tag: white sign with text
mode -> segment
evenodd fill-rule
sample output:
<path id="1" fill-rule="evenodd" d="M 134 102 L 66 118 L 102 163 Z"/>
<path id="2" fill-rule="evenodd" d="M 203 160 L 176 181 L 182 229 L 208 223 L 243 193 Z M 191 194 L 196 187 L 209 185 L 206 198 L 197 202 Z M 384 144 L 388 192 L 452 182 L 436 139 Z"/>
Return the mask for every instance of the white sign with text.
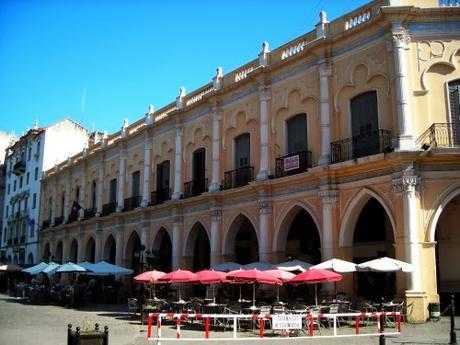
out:
<path id="1" fill-rule="evenodd" d="M 273 315 L 272 316 L 272 328 L 275 329 L 287 330 L 288 329 L 302 329 L 302 315 L 288 314 L 275 314 Z"/>

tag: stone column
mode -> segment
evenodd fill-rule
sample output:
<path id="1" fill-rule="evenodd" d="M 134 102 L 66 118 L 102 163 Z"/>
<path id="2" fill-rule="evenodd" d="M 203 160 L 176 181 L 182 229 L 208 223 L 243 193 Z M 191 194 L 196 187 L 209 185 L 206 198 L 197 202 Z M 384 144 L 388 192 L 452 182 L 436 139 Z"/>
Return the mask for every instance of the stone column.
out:
<path id="1" fill-rule="evenodd" d="M 334 253 L 333 253 L 335 245 L 334 236 L 334 228 L 335 212 L 338 206 L 338 197 L 339 193 L 335 190 L 320 190 L 319 195 L 321 200 L 322 208 L 322 245 L 321 251 L 322 261 L 328 260 L 334 257 Z"/>
<path id="2" fill-rule="evenodd" d="M 407 63 L 407 58 L 405 52 L 409 47 L 410 38 L 406 30 L 399 24 L 393 24 L 393 29 L 392 33 L 393 41 L 393 51 L 395 66 L 395 89 L 396 103 L 398 118 L 398 141 L 400 150 L 413 150 L 415 147 L 415 143 L 413 135 L 412 122 L 412 118 L 410 110 L 410 94 L 411 90 L 409 78 L 409 69 Z"/>
<path id="3" fill-rule="evenodd" d="M 330 135 L 330 110 L 329 87 L 328 79 L 331 75 L 331 69 L 329 65 L 326 61 L 322 61 L 319 66 L 318 72 L 319 76 L 320 88 L 320 103 L 321 125 L 322 146 L 321 147 L 321 156 L 319 160 L 319 165 L 328 165 L 330 161 L 330 146 L 331 142 Z"/>
<path id="4" fill-rule="evenodd" d="M 211 213 L 211 248 L 210 252 L 211 256 L 210 260 L 211 262 L 211 267 L 220 264 L 222 261 L 222 241 L 221 237 L 222 233 L 222 209 L 219 207 L 211 208 L 210 215 Z"/>
<path id="5" fill-rule="evenodd" d="M 51 217 L 50 222 L 52 226 L 55 224 L 56 211 L 57 203 L 57 188 L 58 188 L 57 184 L 57 180 L 55 177 L 55 186 L 52 192 L 51 212 Z"/>
<path id="6" fill-rule="evenodd" d="M 402 177 L 393 180 L 394 190 L 396 194 L 401 195 L 402 199 L 403 209 L 404 239 L 406 255 L 406 260 L 415 266 L 415 271 L 407 274 L 409 275 L 408 284 L 408 290 L 415 292 L 422 292 L 422 287 L 420 269 L 421 268 L 420 245 L 417 222 L 417 212 L 416 187 L 420 181 L 416 175 L 411 165 L 404 170 Z"/>
<path id="7" fill-rule="evenodd" d="M 103 260 L 102 243 L 102 223 L 99 221 L 97 221 L 96 224 L 95 243 L 95 261 L 98 262 L 102 260 Z"/>
<path id="8" fill-rule="evenodd" d="M 212 173 L 211 184 L 209 187 L 209 192 L 218 192 L 220 189 L 220 183 L 221 179 L 220 172 L 220 130 L 222 115 L 222 110 L 220 106 L 216 106 L 213 110 L 213 116 L 212 139 Z"/>
<path id="9" fill-rule="evenodd" d="M 79 227 L 79 230 L 77 238 L 78 249 L 77 252 L 77 263 L 80 262 L 84 261 L 86 260 L 85 255 L 85 247 L 86 243 L 84 243 L 84 229 L 81 227 Z"/>
<path id="10" fill-rule="evenodd" d="M 122 219 L 121 218 L 117 220 L 116 231 L 116 239 L 115 237 L 116 243 L 116 251 L 115 264 L 123 266 L 124 264 L 124 257 L 123 252 L 125 243 L 124 242 L 124 224 Z"/>
<path id="11" fill-rule="evenodd" d="M 120 152 L 119 170 L 118 185 L 117 206 L 117 212 L 122 212 L 124 207 L 124 194 L 126 175 L 126 165 L 127 153 L 125 149 L 121 149 Z"/>
<path id="12" fill-rule="evenodd" d="M 100 160 L 100 164 L 98 174 L 97 192 L 96 199 L 96 216 L 100 216 L 102 212 L 103 204 L 103 200 L 104 180 L 104 158 L 101 154 Z"/>
<path id="13" fill-rule="evenodd" d="M 67 175 L 67 178 L 65 184 L 65 188 L 64 195 L 65 193 L 64 203 L 63 208 L 64 206 L 63 219 L 63 224 L 66 224 L 68 220 L 70 212 L 70 208 L 71 190 L 70 182 L 72 181 L 72 176 L 70 172 L 70 170 Z"/>
<path id="14" fill-rule="evenodd" d="M 150 220 L 147 214 L 142 216 L 141 225 L 141 244 L 144 245 L 146 249 L 150 249 L 151 246 L 150 241 Z"/>
<path id="15" fill-rule="evenodd" d="M 176 125 L 176 130 L 175 153 L 175 170 L 174 187 L 174 191 L 172 196 L 172 200 L 179 200 L 181 197 L 181 177 L 182 155 L 182 147 L 183 127 L 180 125 Z"/>
<path id="16" fill-rule="evenodd" d="M 152 141 L 147 130 L 146 130 L 144 140 L 144 159 L 143 182 L 143 187 L 141 207 L 147 207 L 150 202 L 150 185 L 151 165 L 151 161 Z"/>
<path id="17" fill-rule="evenodd" d="M 272 202 L 267 197 L 263 197 L 258 200 L 259 216 L 259 260 L 263 261 L 272 262 L 272 222 L 271 218 L 272 214 Z"/>
<path id="18" fill-rule="evenodd" d="M 172 270 L 176 269 L 181 268 L 182 260 L 182 238 L 183 218 L 179 209 L 173 209 L 173 223 L 172 228 L 173 232 L 172 245 Z"/>
<path id="19" fill-rule="evenodd" d="M 271 100 L 270 91 L 270 87 L 262 84 L 259 88 L 260 110 L 260 169 L 257 175 L 257 180 L 267 180 L 271 174 L 269 167 L 269 107 L 268 109 L 270 98 Z"/>
<path id="20" fill-rule="evenodd" d="M 69 260 L 68 255 L 69 257 L 68 248 L 68 242 L 67 242 L 69 239 L 68 233 L 68 229 L 64 229 L 62 243 L 62 263 L 67 263 Z"/>

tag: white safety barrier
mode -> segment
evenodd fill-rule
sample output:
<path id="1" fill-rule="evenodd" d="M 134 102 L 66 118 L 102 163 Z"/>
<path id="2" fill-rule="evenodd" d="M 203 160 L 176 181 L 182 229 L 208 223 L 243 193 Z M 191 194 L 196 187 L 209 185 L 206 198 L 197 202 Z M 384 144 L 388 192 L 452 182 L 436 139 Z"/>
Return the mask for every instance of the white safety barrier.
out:
<path id="1" fill-rule="evenodd" d="M 268 339 L 273 340 L 273 337 L 268 338 L 264 338 L 265 324 L 267 320 L 279 322 L 279 315 L 287 316 L 284 319 L 288 321 L 291 316 L 294 325 L 297 317 L 301 317 L 304 332 L 305 336 L 296 335 L 295 339 L 309 338 L 353 337 L 362 336 L 401 335 L 401 314 L 398 312 L 357 312 L 355 313 L 346 313 L 290 314 L 210 314 L 188 313 L 149 313 L 148 322 L 147 339 L 155 341 L 159 345 L 161 341 L 212 341 L 235 340 L 261 340 Z M 204 320 L 204 337 L 181 337 L 181 324 L 183 320 Z M 224 320 L 232 320 L 232 324 L 233 332 L 232 337 L 210 337 L 210 330 L 211 320 L 218 323 Z M 238 320 L 252 320 L 258 323 L 259 333 L 259 337 L 238 337 Z M 175 321 L 176 325 L 176 337 L 162 337 L 162 319 Z M 354 332 L 350 334 L 337 333 L 338 319 L 345 319 L 351 320 L 354 325 Z M 331 335 L 321 335 L 315 334 L 314 325 L 320 326 L 321 322 L 326 320 L 332 323 L 332 329 L 333 331 Z M 361 322 L 369 322 L 374 319 L 378 328 L 369 331 L 370 326 L 366 326 L 366 333 L 361 332 Z M 386 331 L 383 326 L 390 317 L 394 322 L 394 326 L 390 331 Z M 289 337 L 289 332 L 282 332 L 283 337 Z M 153 334 L 156 328 L 156 335 Z"/>

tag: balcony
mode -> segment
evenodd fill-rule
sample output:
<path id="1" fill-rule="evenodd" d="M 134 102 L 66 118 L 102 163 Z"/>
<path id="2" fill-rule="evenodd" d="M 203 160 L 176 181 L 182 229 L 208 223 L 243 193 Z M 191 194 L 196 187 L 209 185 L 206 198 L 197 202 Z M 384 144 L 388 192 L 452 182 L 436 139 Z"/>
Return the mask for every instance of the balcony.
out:
<path id="1" fill-rule="evenodd" d="M 55 217 L 54 220 L 54 226 L 57 226 L 63 224 L 63 216 L 58 216 L 60 217 Z"/>
<path id="2" fill-rule="evenodd" d="M 275 172 L 277 178 L 296 174 L 301 173 L 307 171 L 307 169 L 311 167 L 311 151 L 302 151 L 296 153 L 277 158 L 276 161 Z"/>
<path id="3" fill-rule="evenodd" d="M 104 204 L 103 207 L 102 211 L 101 216 L 106 216 L 110 214 L 115 212 L 117 208 L 117 202 L 110 202 L 112 203 Z"/>
<path id="4" fill-rule="evenodd" d="M 20 237 L 20 243 L 22 243 L 20 244 L 25 243 L 25 236 L 24 235 Z"/>
<path id="5" fill-rule="evenodd" d="M 123 211 L 130 211 L 140 206 L 142 198 L 141 196 L 135 196 L 128 198 L 124 199 L 124 207 Z"/>
<path id="6" fill-rule="evenodd" d="M 88 208 L 90 209 L 85 209 L 84 212 L 84 219 L 86 220 L 91 218 L 95 216 L 97 210 L 95 209 L 97 208 Z"/>
<path id="7" fill-rule="evenodd" d="M 391 143 L 391 131 L 380 129 L 361 135 L 337 141 L 331 143 L 331 164 L 349 160 L 384 152 L 389 152 L 392 150 Z"/>
<path id="8" fill-rule="evenodd" d="M 224 179 L 224 189 L 230 189 L 239 187 L 247 185 L 249 182 L 253 181 L 254 177 L 254 167 L 243 167 L 231 171 L 225 172 Z"/>
<path id="9" fill-rule="evenodd" d="M 200 178 L 202 179 L 197 179 L 184 183 L 184 198 L 188 198 L 196 196 L 203 194 L 202 193 L 207 191 L 208 182 L 208 178 Z"/>
<path id="10" fill-rule="evenodd" d="M 422 148 L 426 149 L 430 147 L 436 148 L 437 147 L 446 147 L 444 148 L 460 147 L 460 123 L 434 123 L 417 139 L 417 143 L 419 143 Z"/>
<path id="11" fill-rule="evenodd" d="M 13 172 L 15 175 L 19 175 L 25 172 L 26 168 L 26 164 L 25 161 L 20 161 L 15 164 L 14 164 L 13 168 Z"/>
<path id="12" fill-rule="evenodd" d="M 151 199 L 150 204 L 151 206 L 156 205 L 162 204 L 163 203 L 171 198 L 171 193 L 170 189 L 166 188 L 165 189 L 161 189 L 156 191 L 151 192 Z"/>
<path id="13" fill-rule="evenodd" d="M 68 219 L 68 223 L 70 223 L 74 222 L 78 220 L 78 211 L 72 210 L 72 211 L 69 216 Z"/>
<path id="14" fill-rule="evenodd" d="M 42 223 L 42 229 L 46 229 L 46 228 L 50 227 L 50 220 L 44 220 Z"/>

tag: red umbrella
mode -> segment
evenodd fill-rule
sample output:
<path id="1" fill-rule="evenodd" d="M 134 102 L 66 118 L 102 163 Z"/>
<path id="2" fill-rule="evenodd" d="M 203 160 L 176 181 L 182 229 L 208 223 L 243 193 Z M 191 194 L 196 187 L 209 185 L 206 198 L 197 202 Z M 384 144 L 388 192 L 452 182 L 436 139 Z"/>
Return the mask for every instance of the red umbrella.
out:
<path id="1" fill-rule="evenodd" d="M 222 271 L 209 270 L 206 269 L 195 273 L 195 280 L 193 280 L 202 284 L 213 284 L 222 282 L 226 280 L 227 273 L 221 272 Z"/>
<path id="2" fill-rule="evenodd" d="M 278 269 L 272 269 L 274 270 L 270 270 L 264 271 L 268 273 L 279 279 L 283 282 L 289 282 L 294 276 L 295 278 L 295 274 L 290 272 Z M 277 287 L 277 299 L 279 302 L 279 284 Z"/>
<path id="3" fill-rule="evenodd" d="M 315 301 L 316 305 L 318 304 L 317 299 L 317 283 L 334 282 L 342 280 L 342 275 L 328 270 L 322 269 L 316 269 L 314 270 L 308 270 L 299 274 L 290 280 L 289 283 L 296 284 L 300 284 L 304 283 L 309 284 L 315 284 Z"/>
<path id="4" fill-rule="evenodd" d="M 168 273 L 158 279 L 159 282 L 180 283 L 196 281 L 196 274 L 188 270 L 184 270 L 178 269 L 178 270 Z M 178 296 L 180 301 L 182 300 L 181 295 L 181 290 L 179 285 L 179 292 Z"/>
<path id="5" fill-rule="evenodd" d="M 249 283 L 249 282 L 253 283 L 253 308 L 255 308 L 255 284 L 256 282 L 265 284 L 269 284 L 273 285 L 274 284 L 281 285 L 283 282 L 266 271 L 260 271 L 256 269 L 249 270 L 238 270 L 227 273 L 227 280 L 243 283 L 245 282 Z"/>
<path id="6" fill-rule="evenodd" d="M 140 283 L 148 283 L 155 284 L 160 283 L 158 279 L 166 274 L 165 272 L 154 270 L 150 271 L 147 271 L 142 273 L 138 275 L 133 278 L 135 282 Z"/>

